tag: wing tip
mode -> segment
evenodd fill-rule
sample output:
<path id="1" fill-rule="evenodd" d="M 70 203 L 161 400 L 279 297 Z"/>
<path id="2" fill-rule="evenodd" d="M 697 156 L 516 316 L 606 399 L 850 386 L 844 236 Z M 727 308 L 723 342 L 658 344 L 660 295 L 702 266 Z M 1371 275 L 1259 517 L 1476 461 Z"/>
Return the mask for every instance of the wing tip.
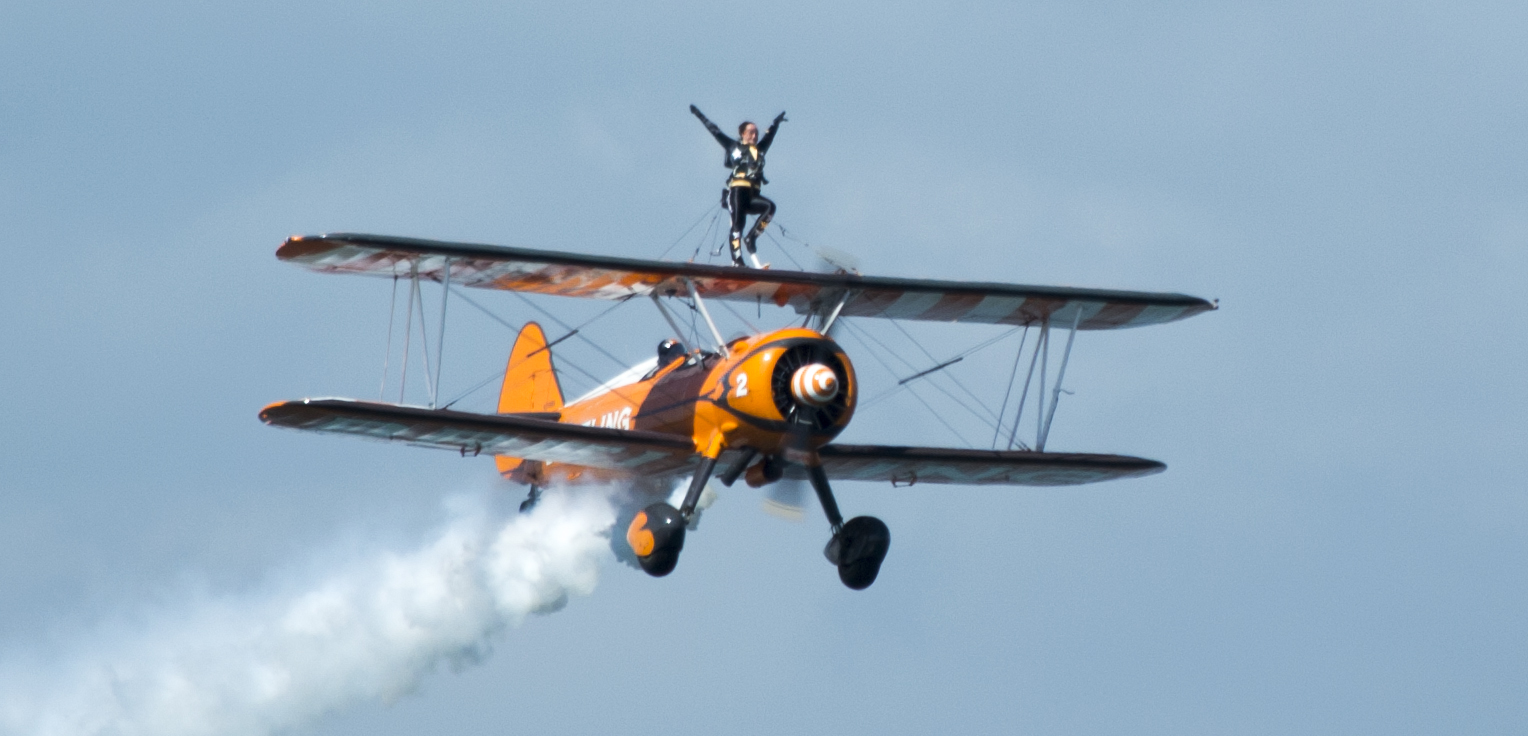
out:
<path id="1" fill-rule="evenodd" d="M 277 248 L 276 253 L 278 260 L 287 261 L 299 260 L 332 249 L 334 245 L 329 242 L 326 235 L 294 235 L 289 237 Z"/>

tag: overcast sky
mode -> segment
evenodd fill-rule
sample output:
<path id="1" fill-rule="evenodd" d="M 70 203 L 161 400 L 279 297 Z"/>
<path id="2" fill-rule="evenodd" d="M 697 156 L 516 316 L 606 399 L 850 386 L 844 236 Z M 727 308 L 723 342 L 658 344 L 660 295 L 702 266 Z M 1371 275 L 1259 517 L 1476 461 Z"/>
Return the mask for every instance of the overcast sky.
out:
<path id="1" fill-rule="evenodd" d="M 609 558 L 593 594 L 493 635 L 488 656 L 436 667 L 409 693 L 350 701 L 291 730 L 304 735 L 661 732 L 1379 733 L 1519 732 L 1528 727 L 1528 419 L 1528 304 L 1528 10 L 1518 3 L 1154 4 L 869 3 L 865 4 L 272 3 L 257 9 L 198 2 L 0 4 L 0 244 L 9 274 L 0 313 L 0 670 L 38 672 L 207 603 L 255 599 L 375 550 L 408 551 L 435 537 L 460 497 L 519 500 L 485 459 L 265 428 L 255 415 L 268 402 L 306 396 L 376 397 L 387 341 L 389 282 L 317 275 L 277 262 L 272 252 L 289 234 L 356 231 L 640 257 L 703 258 L 723 176 L 720 151 L 685 108 L 694 102 L 724 128 L 789 112 L 769 156 L 769 188 L 786 233 L 857 256 L 865 273 L 1175 291 L 1221 300 L 1220 311 L 1163 327 L 1078 337 L 1049 449 L 1127 453 L 1166 461 L 1161 476 L 1072 489 L 840 486 L 844 511 L 886 519 L 894 540 L 879 582 L 862 594 L 845 590 L 820 555 L 827 528 L 814 506 L 800 525 L 763 514 L 755 489 L 724 492 L 671 577 L 655 581 Z M 1017 338 L 954 367 L 921 390 L 950 428 L 905 392 L 860 412 L 847 441 L 988 446 L 993 429 L 934 390 L 959 382 L 998 404 Z M 501 367 L 514 334 L 468 306 L 452 302 L 441 391 L 454 397 Z M 586 331 L 624 361 L 644 360 L 668 331 L 650 306 L 631 303 Z M 996 335 L 992 328 L 914 329 L 936 359 Z M 871 395 L 895 383 L 858 337 L 844 337 Z M 512 295 L 474 291 L 473 298 L 513 324 L 540 317 Z M 557 358 L 604 376 L 621 366 L 572 340 Z M 932 362 L 889 324 L 858 323 L 914 363 Z M 576 323 L 604 306 L 545 297 L 535 303 Z M 805 246 L 765 239 L 763 260 L 811 262 Z M 491 388 L 461 406 L 491 410 Z M 741 315 L 775 327 L 787 314 Z"/>

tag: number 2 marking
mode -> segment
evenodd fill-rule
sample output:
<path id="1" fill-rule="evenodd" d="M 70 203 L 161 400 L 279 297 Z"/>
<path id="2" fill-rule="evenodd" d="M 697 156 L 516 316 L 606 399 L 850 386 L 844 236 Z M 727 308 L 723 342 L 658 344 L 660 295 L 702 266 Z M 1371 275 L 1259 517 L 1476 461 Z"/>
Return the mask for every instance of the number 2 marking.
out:
<path id="1" fill-rule="evenodd" d="M 746 385 L 747 383 L 747 374 L 738 374 L 736 380 L 736 387 L 735 396 L 740 398 L 746 396 L 748 393 Z"/>

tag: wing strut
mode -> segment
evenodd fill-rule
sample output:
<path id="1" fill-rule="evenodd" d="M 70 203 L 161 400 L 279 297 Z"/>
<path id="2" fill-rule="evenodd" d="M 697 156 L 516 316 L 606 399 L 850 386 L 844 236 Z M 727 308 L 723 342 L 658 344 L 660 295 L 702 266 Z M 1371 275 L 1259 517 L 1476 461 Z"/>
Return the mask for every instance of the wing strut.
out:
<path id="1" fill-rule="evenodd" d="M 679 325 L 668 310 L 662 303 L 658 294 L 654 291 L 650 296 L 657 308 L 668 323 L 675 332 L 675 337 L 681 341 L 687 340 L 687 336 L 685 332 Z"/>
<path id="2" fill-rule="evenodd" d="M 1046 330 L 1048 323 L 1042 322 L 1040 334 L 1037 338 L 1037 342 L 1033 349 L 1031 364 L 1028 369 L 1018 405 L 1014 422 L 1011 429 L 1008 450 L 1012 450 L 1018 442 L 1016 435 L 1022 419 L 1024 406 L 1026 402 L 1028 393 L 1041 353 L 1041 347 L 1046 337 Z"/>
<path id="3" fill-rule="evenodd" d="M 441 309 L 437 339 L 436 367 L 433 377 L 433 387 L 431 391 L 431 399 L 430 408 L 436 408 L 439 392 L 441 375 L 443 368 L 443 357 L 444 337 L 448 297 L 450 292 L 451 268 L 451 257 L 446 257 L 443 268 Z"/>
<path id="4" fill-rule="evenodd" d="M 396 296 L 398 277 L 395 273 L 392 279 L 392 287 L 387 338 L 378 397 L 378 402 L 385 401 L 386 382 L 389 372 L 389 366 L 391 351 L 391 343 L 394 331 L 394 325 L 396 309 Z"/>
<path id="5" fill-rule="evenodd" d="M 1074 318 L 1074 323 L 1070 331 L 1050 402 L 1049 411 L 1044 422 L 1043 430 L 1037 439 L 1036 451 L 1043 452 L 1062 388 L 1062 383 L 1080 318 L 1080 310 Z"/>
<path id="6" fill-rule="evenodd" d="M 835 306 L 832 311 L 822 323 L 822 328 L 818 331 L 825 335 L 829 334 L 833 326 L 844 307 L 850 300 L 853 295 L 852 291 L 846 290 Z"/>
<path id="7" fill-rule="evenodd" d="M 406 310 L 405 339 L 403 349 L 403 358 L 401 370 L 399 404 L 403 404 L 405 401 L 412 329 L 412 321 L 418 277 L 418 261 L 411 261 L 410 272 L 410 283 L 408 287 L 408 300 Z"/>
<path id="8" fill-rule="evenodd" d="M 696 306 L 706 322 L 716 342 L 718 349 L 723 356 L 730 357 L 730 353 L 703 300 L 698 290 L 691 279 L 685 277 L 684 282 L 692 297 Z"/>

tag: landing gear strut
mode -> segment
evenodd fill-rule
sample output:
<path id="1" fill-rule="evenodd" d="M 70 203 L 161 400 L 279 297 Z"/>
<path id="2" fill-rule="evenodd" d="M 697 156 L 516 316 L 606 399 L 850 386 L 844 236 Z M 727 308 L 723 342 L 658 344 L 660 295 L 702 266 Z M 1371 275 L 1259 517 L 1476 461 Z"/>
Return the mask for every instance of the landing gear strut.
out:
<path id="1" fill-rule="evenodd" d="M 684 544 L 686 527 L 693 516 L 701 494 L 715 469 L 716 458 L 702 456 L 682 505 L 677 509 L 665 502 L 651 504 L 638 513 L 629 526 L 626 538 L 644 571 L 655 577 L 667 576 L 675 567 Z"/>
<path id="2" fill-rule="evenodd" d="M 873 584 L 889 549 L 890 535 L 887 525 L 876 517 L 862 516 L 844 521 L 825 472 L 820 465 L 807 465 L 810 481 L 831 526 L 832 536 L 824 550 L 825 557 L 837 567 L 841 581 L 851 589 L 862 590 Z M 716 458 L 702 456 L 681 506 L 677 509 L 665 501 L 651 504 L 638 513 L 627 529 L 626 539 L 644 571 L 655 577 L 667 576 L 674 569 L 684 545 L 687 524 L 693 517 L 701 495 L 716 468 Z M 726 484 L 734 482 L 757 453 L 749 449 L 743 457 L 726 468 L 719 478 Z M 532 498 L 526 504 L 533 504 L 538 490 L 532 485 Z"/>
<path id="3" fill-rule="evenodd" d="M 527 497 L 519 506 L 519 511 L 522 513 L 528 513 L 540 500 L 542 488 L 538 485 L 532 482 Z"/>
<path id="4" fill-rule="evenodd" d="M 516 472 L 515 479 L 529 484 L 529 491 L 526 498 L 519 506 L 520 513 L 527 513 L 535 507 L 540 499 L 547 482 L 544 466 L 540 461 L 525 461 Z"/>
<path id="5" fill-rule="evenodd" d="M 842 517 L 824 471 L 820 465 L 808 466 L 811 484 L 830 523 L 833 535 L 824 550 L 825 557 L 838 568 L 840 579 L 848 587 L 855 590 L 867 589 L 875 580 L 889 548 L 889 528 L 879 519 L 869 516 L 856 517 L 845 522 Z"/>

